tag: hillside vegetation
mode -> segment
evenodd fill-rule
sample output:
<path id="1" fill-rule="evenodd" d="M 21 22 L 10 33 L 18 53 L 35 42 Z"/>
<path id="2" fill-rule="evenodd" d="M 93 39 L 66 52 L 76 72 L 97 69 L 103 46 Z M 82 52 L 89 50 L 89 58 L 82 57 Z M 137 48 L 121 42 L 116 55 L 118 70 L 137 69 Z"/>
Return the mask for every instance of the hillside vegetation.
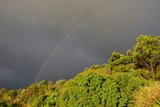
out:
<path id="1" fill-rule="evenodd" d="M 160 81 L 159 83 L 160 77 L 160 36 L 150 36 L 142 35 L 137 38 L 136 44 L 133 47 L 133 49 L 127 51 L 125 55 L 114 51 L 108 61 L 104 64 L 100 65 L 94 65 L 90 67 L 84 69 L 84 71 L 80 73 L 72 79 L 66 80 L 60 80 L 55 83 L 50 82 L 44 80 L 38 83 L 33 84 L 24 89 L 14 90 L 9 90 L 5 88 L 0 88 L 0 107 L 160 107 Z"/>

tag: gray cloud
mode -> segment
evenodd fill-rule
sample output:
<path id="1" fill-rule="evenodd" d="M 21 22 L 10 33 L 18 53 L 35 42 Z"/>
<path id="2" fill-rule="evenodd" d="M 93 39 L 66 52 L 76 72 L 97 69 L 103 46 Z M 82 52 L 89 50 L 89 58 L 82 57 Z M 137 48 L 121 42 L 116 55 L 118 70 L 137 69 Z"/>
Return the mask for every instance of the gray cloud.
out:
<path id="1" fill-rule="evenodd" d="M 156 35 L 160 34 L 159 27 L 160 29 L 160 16 L 159 12 L 160 8 L 160 0 L 120 0 L 122 1 L 114 0 L 44 0 L 1 0 L 0 3 L 0 65 L 6 68 L 0 70 L 0 84 L 9 88 L 17 88 L 26 86 L 34 81 L 41 69 L 43 69 L 37 79 L 38 80 L 45 79 L 55 81 L 59 79 L 67 79 L 72 77 L 83 70 L 84 68 L 93 64 L 101 64 L 106 62 L 112 51 L 117 50 L 123 53 L 135 43 L 135 39 L 141 34 Z"/>

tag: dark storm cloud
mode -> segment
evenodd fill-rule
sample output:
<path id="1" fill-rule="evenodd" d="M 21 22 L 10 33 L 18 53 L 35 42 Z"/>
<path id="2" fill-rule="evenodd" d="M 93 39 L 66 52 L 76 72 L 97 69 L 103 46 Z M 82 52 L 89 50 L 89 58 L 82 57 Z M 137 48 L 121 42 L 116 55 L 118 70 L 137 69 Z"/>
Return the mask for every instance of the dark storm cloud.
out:
<path id="1" fill-rule="evenodd" d="M 112 51 L 117 50 L 123 53 L 133 45 L 137 36 L 141 34 L 153 34 L 157 35 L 160 34 L 159 27 L 160 29 L 160 16 L 159 12 L 160 8 L 160 1 L 158 0 L 110 0 L 1 0 L 0 3 L 0 64 L 4 69 L 0 69 L 0 84 L 12 88 L 16 88 L 25 86 L 33 82 L 39 73 L 37 80 L 45 79 L 54 81 L 60 79 L 67 79 L 75 75 L 86 67 L 90 65 L 98 63 L 101 64 L 106 62 Z"/>

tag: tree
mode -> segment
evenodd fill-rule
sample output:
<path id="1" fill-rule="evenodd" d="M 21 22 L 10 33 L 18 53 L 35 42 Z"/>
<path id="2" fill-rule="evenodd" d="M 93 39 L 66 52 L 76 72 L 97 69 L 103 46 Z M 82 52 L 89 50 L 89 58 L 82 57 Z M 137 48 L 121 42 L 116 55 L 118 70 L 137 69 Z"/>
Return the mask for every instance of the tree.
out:
<path id="1" fill-rule="evenodd" d="M 121 65 L 125 65 L 130 64 L 134 61 L 133 60 L 132 56 L 128 55 L 126 56 L 115 51 L 114 51 L 111 56 L 109 60 L 108 61 L 108 62 L 111 66 L 111 70 L 113 70 L 113 68 L 118 66 Z"/>
<path id="2" fill-rule="evenodd" d="M 142 35 L 137 38 L 137 43 L 134 47 L 133 53 L 133 57 L 137 66 L 147 68 L 151 73 L 153 78 L 154 78 L 154 74 L 157 72 L 157 68 L 159 64 L 160 66 L 160 36 L 150 36 Z"/>

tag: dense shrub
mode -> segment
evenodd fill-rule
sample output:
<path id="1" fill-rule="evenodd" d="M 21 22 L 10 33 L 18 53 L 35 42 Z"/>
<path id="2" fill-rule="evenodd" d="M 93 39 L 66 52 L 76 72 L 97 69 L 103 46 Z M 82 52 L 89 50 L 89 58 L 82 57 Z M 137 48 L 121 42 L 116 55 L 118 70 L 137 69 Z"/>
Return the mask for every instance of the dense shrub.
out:
<path id="1" fill-rule="evenodd" d="M 50 94 L 54 88 L 53 84 L 51 82 L 45 81 L 43 79 L 43 81 L 31 85 L 25 89 L 23 89 L 21 90 L 19 96 L 15 99 L 19 101 L 21 106 L 25 106 L 24 105 L 26 106 L 37 107 L 43 107 L 45 104 L 44 103 L 46 99 Z"/>
<path id="2" fill-rule="evenodd" d="M 147 81 L 135 73 L 117 73 L 112 75 L 108 75 L 108 77 L 104 77 L 96 74 L 96 73 L 91 72 L 90 74 L 86 75 L 79 75 L 77 76 L 72 80 L 65 84 L 64 85 L 59 91 L 58 93 L 53 92 L 52 95 L 54 96 L 50 98 L 54 100 L 55 101 L 59 101 L 57 102 L 59 103 L 54 106 L 67 107 L 83 107 L 87 105 L 87 107 L 118 107 L 127 106 L 132 103 L 131 101 L 133 97 L 132 94 L 133 92 L 139 88 L 139 87 L 147 84 Z"/>
<path id="3" fill-rule="evenodd" d="M 11 104 L 11 103 L 0 100 L 0 107 L 17 107 L 19 106 L 15 104 Z"/>

